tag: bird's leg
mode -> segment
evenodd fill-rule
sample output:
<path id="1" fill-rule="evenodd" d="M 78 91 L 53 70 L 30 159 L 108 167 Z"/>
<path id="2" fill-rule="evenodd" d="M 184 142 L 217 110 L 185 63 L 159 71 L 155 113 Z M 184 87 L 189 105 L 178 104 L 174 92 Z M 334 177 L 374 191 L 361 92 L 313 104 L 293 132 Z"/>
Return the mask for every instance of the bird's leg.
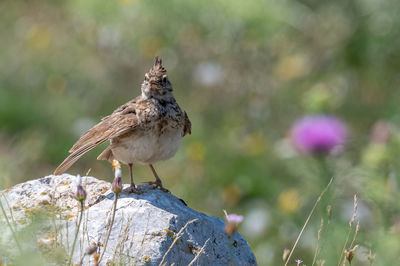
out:
<path id="1" fill-rule="evenodd" d="M 156 179 L 156 181 L 154 182 L 147 182 L 148 184 L 153 185 L 156 189 L 157 187 L 161 189 L 161 190 L 165 192 L 169 192 L 170 191 L 162 186 L 162 182 L 155 170 L 152 164 L 149 164 L 150 169 L 151 167 L 152 172 Z"/>
<path id="2" fill-rule="evenodd" d="M 131 192 L 135 193 L 140 194 L 139 190 L 136 187 L 133 180 L 133 172 L 132 168 L 133 164 L 131 163 L 129 163 L 128 166 L 129 166 L 130 174 L 130 178 L 131 182 L 130 191 Z"/>

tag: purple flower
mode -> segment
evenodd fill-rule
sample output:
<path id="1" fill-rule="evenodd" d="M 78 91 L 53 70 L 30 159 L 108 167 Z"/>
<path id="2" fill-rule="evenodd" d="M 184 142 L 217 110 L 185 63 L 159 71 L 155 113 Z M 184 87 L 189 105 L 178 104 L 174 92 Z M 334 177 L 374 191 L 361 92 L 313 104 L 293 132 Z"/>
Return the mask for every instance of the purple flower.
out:
<path id="1" fill-rule="evenodd" d="M 306 116 L 297 121 L 293 126 L 291 130 L 291 138 L 294 146 L 301 152 L 307 154 L 328 154 L 335 150 L 338 148 L 342 148 L 346 141 L 348 132 L 347 133 L 347 128 L 344 123 L 337 118 L 332 116 L 320 115 L 314 115 L 312 116 Z"/>
<path id="2" fill-rule="evenodd" d="M 300 265 L 302 262 L 302 260 L 298 259 L 294 261 L 298 264 L 296 265 Z"/>

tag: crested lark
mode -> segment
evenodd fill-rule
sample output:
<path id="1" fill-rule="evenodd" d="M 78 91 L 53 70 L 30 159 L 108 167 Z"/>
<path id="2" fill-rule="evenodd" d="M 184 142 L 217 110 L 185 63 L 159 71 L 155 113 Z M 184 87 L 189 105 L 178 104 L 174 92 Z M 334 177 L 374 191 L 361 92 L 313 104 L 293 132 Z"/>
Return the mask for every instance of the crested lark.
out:
<path id="1" fill-rule="evenodd" d="M 60 174 L 64 172 L 80 158 L 84 154 L 98 145 L 106 141 L 110 140 L 110 145 L 98 156 L 97 160 L 107 160 L 111 162 L 115 159 L 129 166 L 131 182 L 131 192 L 138 192 L 133 180 L 132 167 L 133 163 L 140 163 L 149 165 L 155 177 L 156 182 L 148 182 L 165 191 L 168 191 L 164 187 L 152 164 L 158 161 L 168 159 L 175 155 L 180 145 L 182 137 L 191 133 L 191 123 L 185 111 L 180 108 L 175 99 L 172 92 L 172 86 L 166 74 L 166 70 L 162 65 L 162 59 L 156 56 L 154 64 L 146 75 L 144 81 L 141 86 L 141 95 L 123 105 L 118 108 L 110 115 L 103 118 L 101 122 L 94 126 L 83 135 L 80 138 L 69 151 L 71 154 L 59 165 L 53 174 Z"/>

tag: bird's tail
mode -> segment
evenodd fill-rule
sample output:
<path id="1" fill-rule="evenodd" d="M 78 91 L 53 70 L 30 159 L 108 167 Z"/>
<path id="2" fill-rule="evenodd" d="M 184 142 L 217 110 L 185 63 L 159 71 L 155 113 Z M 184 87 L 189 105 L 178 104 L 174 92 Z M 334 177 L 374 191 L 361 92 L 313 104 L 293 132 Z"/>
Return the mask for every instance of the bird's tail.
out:
<path id="1" fill-rule="evenodd" d="M 87 144 L 89 145 L 85 145 L 79 148 L 73 152 L 60 164 L 54 172 L 54 175 L 58 175 L 63 173 L 67 170 L 83 155 L 87 152 L 94 148 L 98 144 Z"/>

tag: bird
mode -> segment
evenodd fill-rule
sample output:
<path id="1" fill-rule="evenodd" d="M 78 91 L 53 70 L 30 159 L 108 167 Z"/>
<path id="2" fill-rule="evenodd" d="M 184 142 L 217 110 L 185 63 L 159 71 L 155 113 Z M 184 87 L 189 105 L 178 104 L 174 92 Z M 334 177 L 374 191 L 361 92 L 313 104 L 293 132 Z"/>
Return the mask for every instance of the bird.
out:
<path id="1" fill-rule="evenodd" d="M 139 163 L 149 166 L 155 178 L 155 182 L 146 182 L 156 188 L 168 192 L 152 164 L 169 159 L 175 155 L 179 148 L 182 138 L 191 133 L 191 122 L 186 112 L 179 106 L 174 97 L 172 85 L 167 76 L 167 70 L 163 67 L 161 58 L 156 55 L 153 65 L 145 75 L 141 88 L 141 94 L 118 108 L 110 115 L 103 117 L 99 123 L 95 125 L 79 138 L 69 151 L 70 155 L 53 171 L 55 175 L 62 174 L 86 153 L 102 143 L 109 141 L 109 145 L 96 159 L 101 160 L 106 160 L 110 162 L 117 160 L 128 166 L 130 171 L 130 192 L 141 193 L 133 181 L 133 164 Z"/>

